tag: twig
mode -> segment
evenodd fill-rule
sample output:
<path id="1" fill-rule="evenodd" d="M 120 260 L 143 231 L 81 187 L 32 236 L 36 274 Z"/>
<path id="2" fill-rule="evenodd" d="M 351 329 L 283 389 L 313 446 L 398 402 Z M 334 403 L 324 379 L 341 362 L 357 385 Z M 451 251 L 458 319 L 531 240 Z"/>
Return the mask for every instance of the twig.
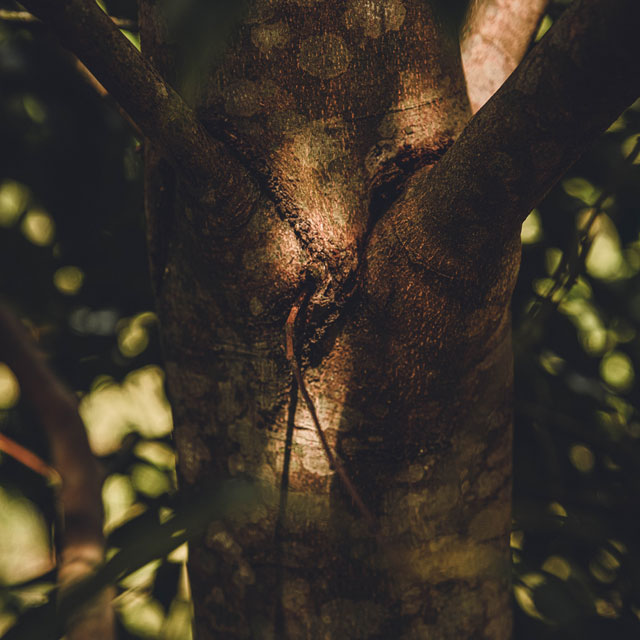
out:
<path id="1" fill-rule="evenodd" d="M 335 456 L 327 441 L 319 420 L 313 401 L 308 393 L 300 367 L 295 353 L 294 344 L 295 322 L 301 308 L 309 296 L 309 291 L 306 286 L 299 295 L 291 309 L 285 325 L 285 353 L 288 360 L 304 401 L 311 416 L 326 457 L 330 465 L 337 473 L 344 487 L 364 518 L 373 529 L 377 528 L 376 520 L 365 504 L 341 463 Z"/>
<path id="2" fill-rule="evenodd" d="M 211 137 L 192 109 L 164 79 L 150 61 L 133 46 L 95 2 L 82 0 L 22 0 L 25 6 L 52 28 L 63 44 L 78 57 L 128 114 L 145 136 L 159 146 L 182 176 L 194 197 L 204 205 L 217 208 L 221 216 L 232 212 L 237 217 L 250 214 L 258 195 L 251 179 L 239 160 L 230 154 L 223 143 Z M 245 184 L 247 188 L 239 189 L 237 184 Z"/>
<path id="3" fill-rule="evenodd" d="M 0 10 L 0 22 L 10 22 L 18 24 L 37 24 L 41 25 L 42 21 L 34 15 L 26 11 L 20 11 Z M 77 58 L 73 57 L 75 61 L 75 66 L 79 73 L 98 94 L 102 98 L 106 100 L 110 99 L 109 93 L 82 62 Z M 142 139 L 143 135 L 139 127 L 116 101 L 112 100 L 112 106 L 118 111 L 120 115 L 127 123 L 138 138 Z M 130 31 L 138 31 L 138 26 L 135 21 L 112 16 L 108 16 L 118 28 Z"/>
<path id="4" fill-rule="evenodd" d="M 48 438 L 53 465 L 62 480 L 57 494 L 62 520 L 59 533 L 59 547 L 58 578 L 63 591 L 79 578 L 89 573 L 104 560 L 103 511 L 101 495 L 102 475 L 90 449 L 85 429 L 77 410 L 77 400 L 74 394 L 63 385 L 48 367 L 19 320 L 0 304 L 0 357 L 12 370 L 18 380 L 24 398 L 31 404 Z M 105 591 L 92 605 L 68 622 L 66 633 L 69 640 L 112 640 L 114 636 L 114 621 L 109 592 Z M 30 459 L 22 451 L 17 450 L 23 461 Z"/>
<path id="5" fill-rule="evenodd" d="M 23 11 L 0 10 L 0 21 L 11 22 L 22 24 L 39 24 L 41 23 L 40 19 L 31 13 Z M 138 32 L 138 26 L 137 21 L 130 19 L 113 16 L 108 16 L 118 28 L 133 32 Z"/>
<path id="6" fill-rule="evenodd" d="M 0 433 L 0 451 L 2 451 L 33 471 L 44 477 L 55 486 L 61 486 L 61 481 L 60 474 L 51 466 L 34 453 L 4 434 Z"/>
<path id="7" fill-rule="evenodd" d="M 101 98 L 109 103 L 113 108 L 117 110 L 122 119 L 127 123 L 136 137 L 141 140 L 145 137 L 142 131 L 125 110 L 121 107 L 117 101 L 113 100 L 107 90 L 97 79 L 80 59 L 70 54 L 75 62 L 75 67 L 80 75 L 86 82 Z"/>

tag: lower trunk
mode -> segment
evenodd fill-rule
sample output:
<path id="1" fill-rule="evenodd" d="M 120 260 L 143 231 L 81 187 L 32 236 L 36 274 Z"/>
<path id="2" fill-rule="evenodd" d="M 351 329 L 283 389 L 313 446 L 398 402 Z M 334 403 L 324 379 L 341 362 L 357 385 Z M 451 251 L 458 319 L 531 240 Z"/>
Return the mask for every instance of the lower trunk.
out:
<path id="1" fill-rule="evenodd" d="M 265 292 L 242 281 L 242 271 L 203 269 L 187 233 L 174 228 L 158 299 L 166 352 L 168 385 L 173 405 L 180 477 L 184 489 L 217 478 L 244 476 L 259 480 L 260 506 L 235 520 L 212 522 L 205 537 L 191 546 L 189 566 L 199 640 L 232 638 L 415 639 L 509 638 L 511 419 L 512 358 L 507 303 L 518 261 L 514 247 L 498 280 L 470 289 L 415 266 L 401 255 L 402 286 L 381 271 L 386 225 L 371 237 L 354 294 L 321 335 L 313 332 L 314 303 L 301 311 L 296 331 L 305 382 L 328 440 L 377 523 L 374 531 L 362 516 L 329 463 L 286 360 L 284 347 L 286 311 L 295 297 L 284 293 L 280 321 L 261 322 L 262 307 L 269 302 Z M 223 281 L 231 274 L 239 281 L 237 289 Z M 251 312 L 240 313 L 243 303 Z"/>
<path id="2" fill-rule="evenodd" d="M 241 517 L 212 523 L 203 539 L 191 545 L 189 565 L 199 640 L 242 638 L 300 640 L 509 638 L 509 560 L 512 366 L 508 306 L 518 264 L 519 246 L 498 233 L 478 250 L 474 228 L 458 236 L 453 224 L 439 230 L 425 229 L 417 257 L 406 220 L 423 220 L 417 208 L 431 168 L 460 132 L 470 115 L 457 43 L 427 1 L 377 3 L 355 0 L 348 3 L 254 3 L 220 64 L 201 82 L 204 120 L 244 162 L 261 191 L 251 212 L 193 201 L 175 183 L 171 169 L 149 148 L 147 155 L 147 206 L 150 252 L 164 344 L 182 489 L 240 475 L 260 481 L 260 505 Z M 326 438 L 376 523 L 371 527 L 328 460 L 285 353 L 285 322 L 301 292 L 307 292 L 295 330 L 296 355 Z M 171 69 L 170 37 L 161 33 L 154 1 L 141 2 L 143 48 L 166 74 Z"/>

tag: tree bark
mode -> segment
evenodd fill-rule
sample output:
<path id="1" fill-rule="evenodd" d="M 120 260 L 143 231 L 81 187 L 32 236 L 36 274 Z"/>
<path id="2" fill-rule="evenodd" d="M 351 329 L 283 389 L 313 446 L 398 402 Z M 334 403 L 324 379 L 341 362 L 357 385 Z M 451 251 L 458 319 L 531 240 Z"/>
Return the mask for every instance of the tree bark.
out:
<path id="1" fill-rule="evenodd" d="M 150 260 L 162 328 L 182 488 L 232 476 L 247 476 L 260 481 L 262 504 L 246 517 L 212 523 L 205 538 L 191 546 L 190 569 L 199 638 L 431 638 L 510 638 L 509 561 L 512 366 L 508 307 L 519 264 L 518 223 L 586 145 L 637 94 L 628 57 L 639 19 L 635 2 L 576 2 L 552 33 L 455 141 L 472 117 L 457 39 L 446 29 L 434 3 L 412 0 L 349 0 L 328 3 L 255 0 L 222 58 L 202 80 L 196 112 L 213 149 L 225 148 L 212 172 L 214 198 L 196 197 L 211 190 L 183 171 L 165 136 L 148 141 L 146 181 Z M 176 87 L 176 44 L 154 0 L 141 0 L 140 23 L 144 56 Z M 355 507 L 353 495 L 327 458 L 299 382 L 304 384 L 324 433 L 366 509 Z M 515 12 L 507 56 L 512 69 L 531 37 L 533 18 Z M 301 301 L 293 347 L 303 375 L 296 381 L 285 353 L 285 322 L 296 301 Z M 471 13 L 469 33 L 483 23 L 482 12 Z M 601 84 L 604 97 L 594 100 L 589 77 Z M 498 81 L 477 100 L 476 108 L 497 88 Z M 369 525 L 362 511 L 372 511 L 376 526 Z"/>
<path id="2" fill-rule="evenodd" d="M 461 36 L 461 51 L 469 98 L 473 113 L 477 112 L 498 89 L 519 64 L 532 40 L 549 0 L 471 0 Z"/>
<path id="3" fill-rule="evenodd" d="M 457 41 L 440 28 L 437 16 L 427 2 L 345 3 L 256 3 L 202 90 L 200 115 L 211 133 L 232 146 L 263 191 L 258 209 L 242 227 L 222 230 L 214 212 L 187 203 L 169 165 L 152 149 L 148 150 L 147 186 L 150 241 L 183 486 L 197 485 L 211 478 L 244 475 L 261 480 L 263 504 L 247 521 L 213 522 L 205 539 L 191 546 L 190 570 L 199 638 L 508 638 L 510 633 L 509 581 L 511 358 L 507 305 L 517 269 L 518 245 L 510 242 L 491 281 L 469 283 L 428 271 L 390 288 L 378 265 L 388 262 L 398 273 L 413 268 L 410 255 L 376 236 L 374 229 L 413 172 L 433 166 L 471 117 Z M 328 462 L 284 355 L 284 326 L 290 307 L 305 287 L 314 289 L 298 320 L 296 349 L 323 429 L 367 507 L 376 514 L 377 531 L 368 526 Z M 171 51 L 152 3 L 143 2 L 141 17 L 142 49 L 170 77 Z"/>
<path id="4" fill-rule="evenodd" d="M 250 514 L 212 523 L 203 539 L 191 546 L 190 568 L 198 638 L 421 639 L 510 638 L 509 561 L 512 365 L 509 304 L 519 265 L 519 224 L 587 145 L 640 91 L 635 61 L 640 5 L 636 0 L 577 0 L 491 99 L 525 52 L 545 2 L 475 0 L 463 32 L 464 58 L 437 0 L 253 0 L 222 57 L 202 75 L 193 106 L 177 93 L 180 47 L 156 0 L 140 0 L 141 57 L 96 5 L 75 0 L 22 0 L 26 7 L 51 26 L 125 109 L 146 137 L 146 202 L 150 261 L 163 337 L 182 489 L 239 475 L 259 481 L 261 503 Z"/>

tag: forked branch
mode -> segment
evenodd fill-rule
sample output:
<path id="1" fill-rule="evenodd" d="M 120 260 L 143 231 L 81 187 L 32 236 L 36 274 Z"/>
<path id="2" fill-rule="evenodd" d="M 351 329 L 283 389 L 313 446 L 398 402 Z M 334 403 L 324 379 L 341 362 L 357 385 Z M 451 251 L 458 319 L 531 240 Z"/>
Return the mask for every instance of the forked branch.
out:
<path id="1" fill-rule="evenodd" d="M 224 203 L 226 211 L 232 211 L 237 217 L 251 209 L 257 197 L 250 178 L 241 164 L 229 153 L 222 143 L 212 138 L 189 106 L 152 65 L 126 38 L 95 2 L 82 0 L 22 0 L 25 7 L 53 29 L 63 44 L 76 55 L 128 114 L 145 136 L 160 146 L 190 186 L 191 192 L 202 202 L 213 204 Z M 238 188 L 239 183 L 246 186 L 242 189 Z"/>
<path id="2" fill-rule="evenodd" d="M 479 260 L 488 265 L 502 255 L 506 243 L 515 240 L 522 222 L 531 210 L 600 133 L 640 95 L 640 75 L 637 69 L 637 35 L 640 29 L 640 3 L 636 0 L 575 0 L 497 92 L 469 123 L 458 139 L 431 172 L 416 175 L 409 186 L 417 196 L 400 201 L 393 212 L 395 233 L 414 261 L 451 275 L 475 274 Z"/>

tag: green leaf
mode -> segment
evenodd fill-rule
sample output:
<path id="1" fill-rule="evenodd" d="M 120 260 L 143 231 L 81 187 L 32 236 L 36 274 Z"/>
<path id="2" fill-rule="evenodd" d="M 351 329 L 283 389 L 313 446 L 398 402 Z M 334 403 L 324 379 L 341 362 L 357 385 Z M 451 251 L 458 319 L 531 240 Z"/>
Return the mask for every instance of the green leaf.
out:
<path id="1" fill-rule="evenodd" d="M 57 610 L 53 602 L 29 610 L 19 618 L 18 622 L 3 636 L 4 640 L 55 640 L 61 636 L 65 621 L 77 610 L 97 595 L 107 586 L 115 583 L 155 559 L 163 557 L 186 541 L 203 533 L 210 522 L 214 519 L 224 518 L 250 509 L 256 495 L 254 486 L 245 481 L 235 480 L 219 485 L 216 489 L 202 492 L 192 496 L 165 522 L 159 525 L 154 518 L 141 518 L 136 529 L 136 536 L 97 571 L 66 590 L 57 603 Z"/>

